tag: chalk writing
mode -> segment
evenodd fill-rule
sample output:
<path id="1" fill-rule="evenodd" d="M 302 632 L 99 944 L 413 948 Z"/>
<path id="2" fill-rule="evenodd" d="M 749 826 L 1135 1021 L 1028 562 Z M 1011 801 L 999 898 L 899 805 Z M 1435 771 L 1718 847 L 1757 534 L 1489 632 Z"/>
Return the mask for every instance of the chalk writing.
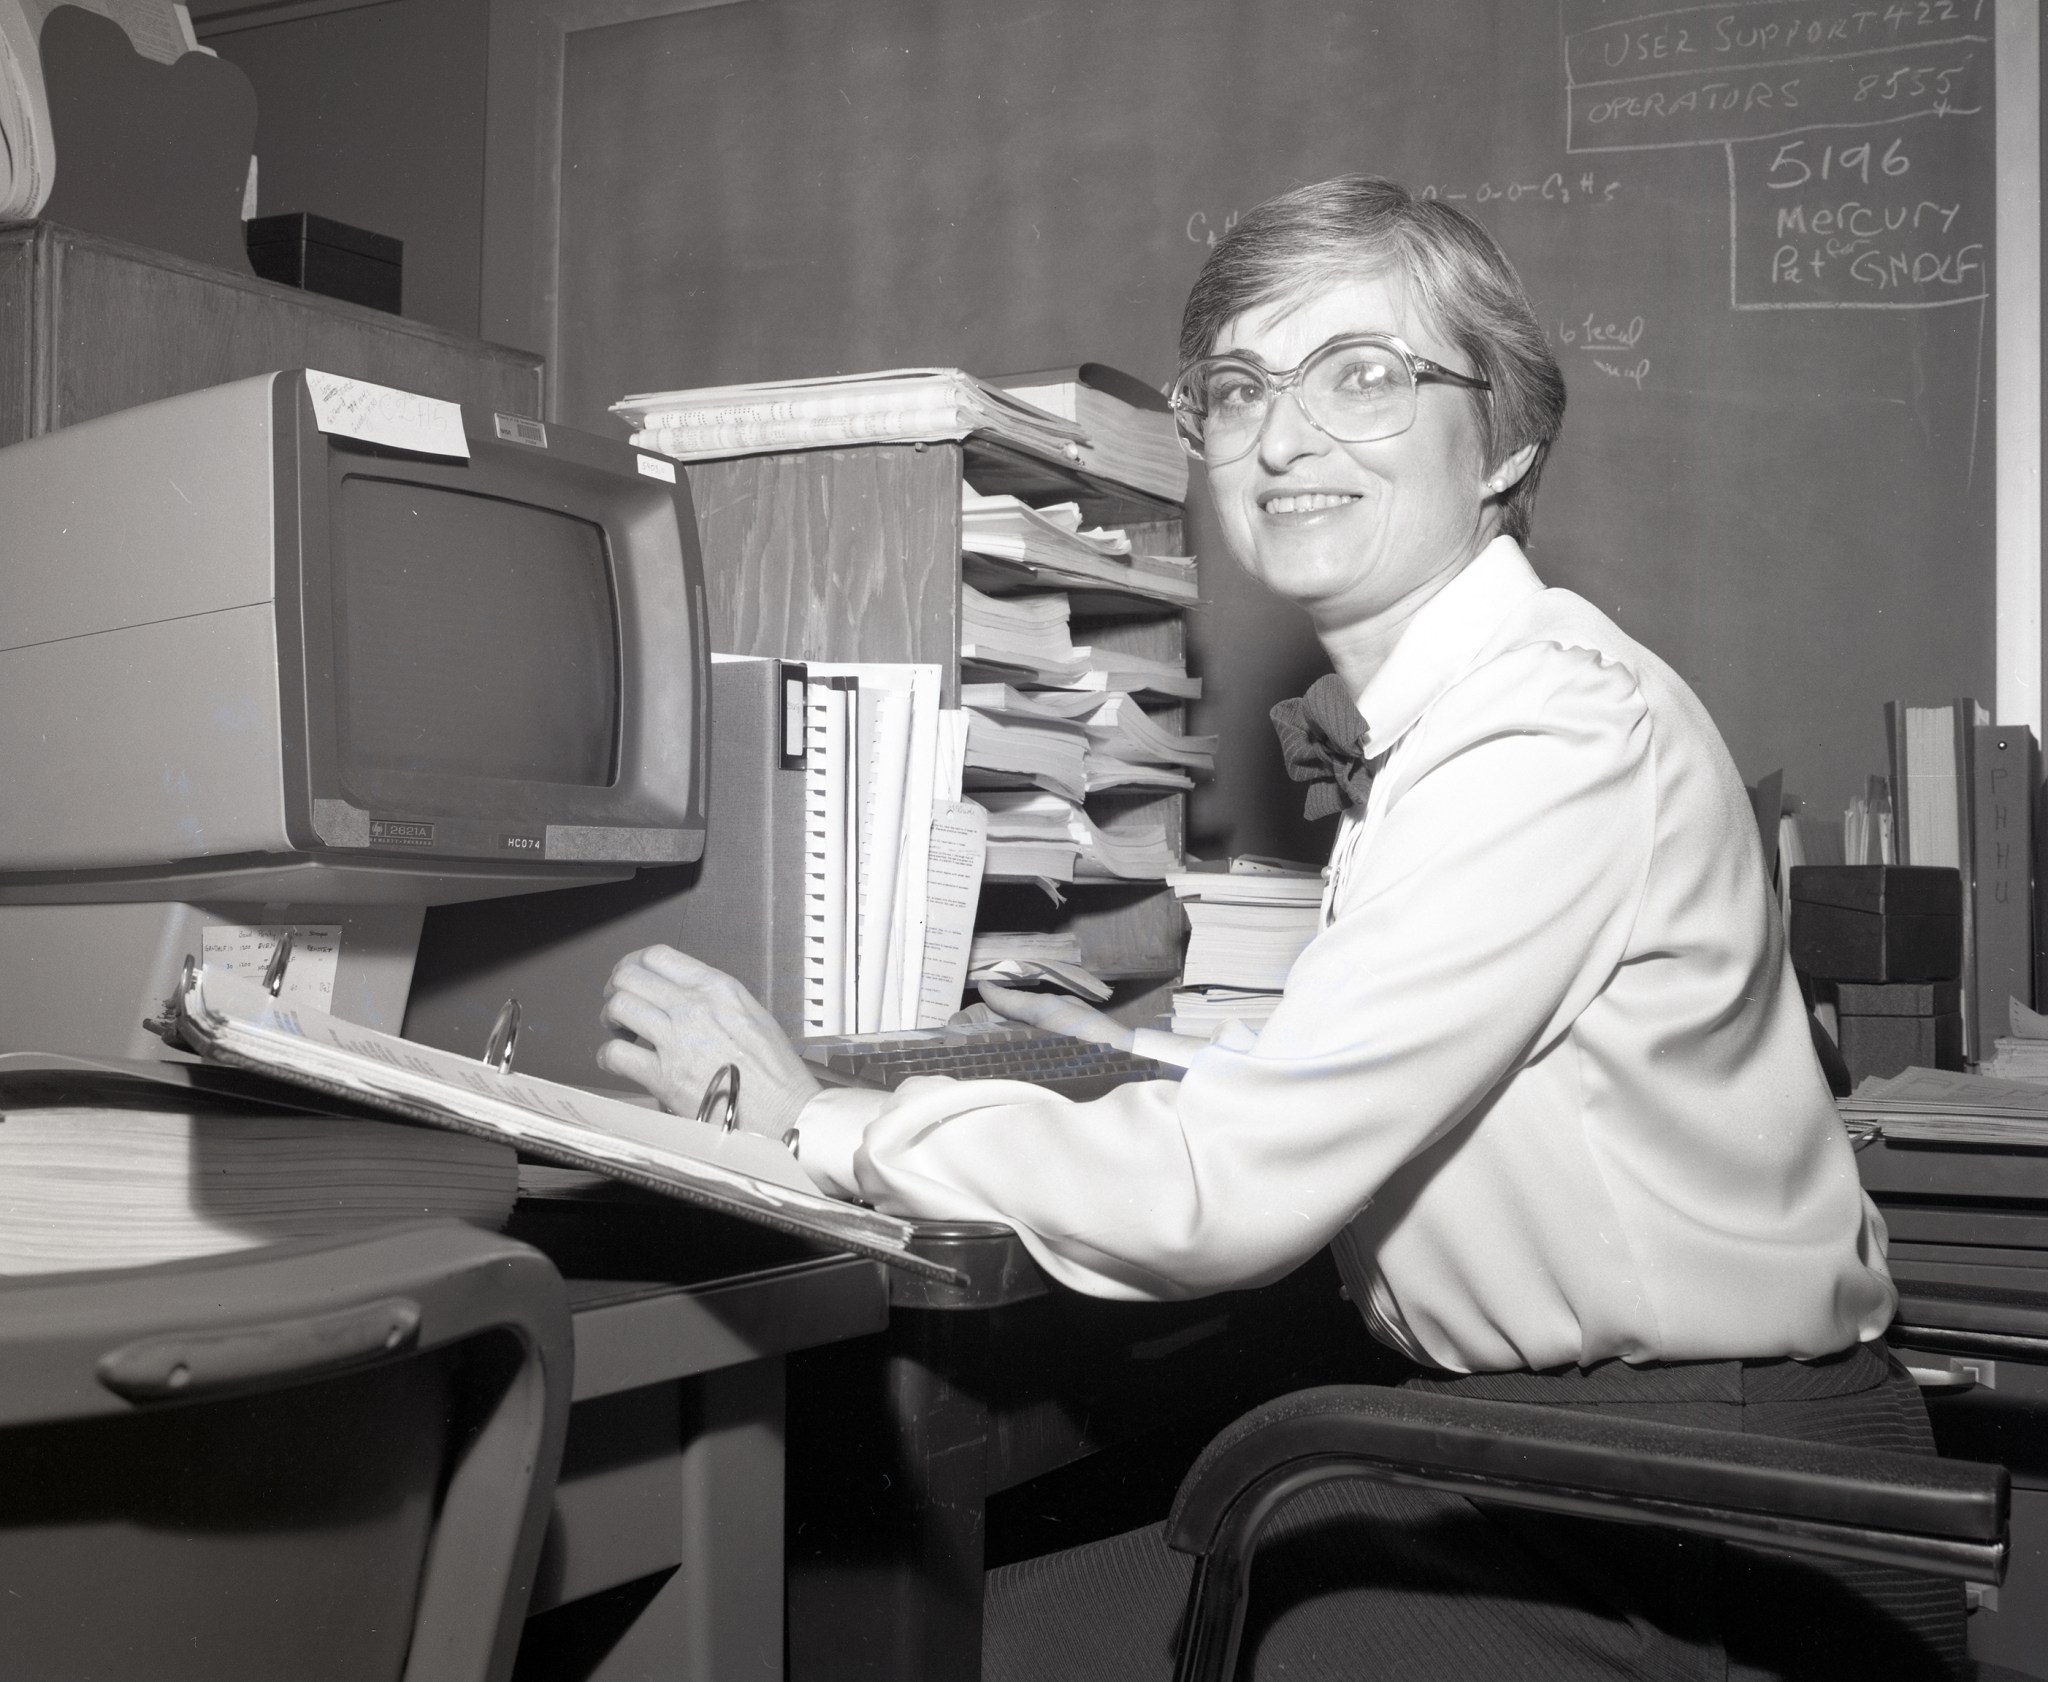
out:
<path id="1" fill-rule="evenodd" d="M 1749 4 L 1660 9 L 1646 3 L 1630 17 L 1614 18 L 1592 10 L 1587 0 L 1561 0 L 1567 84 L 1567 150 L 1574 153 L 1690 146 L 1776 138 L 1832 126 L 1872 126 L 1904 118 L 1967 114 L 1983 109 L 1988 66 L 1985 0 L 1917 0 L 1881 5 L 1844 0 L 1818 5 L 1794 0 L 1753 0 Z"/>
<path id="2" fill-rule="evenodd" d="M 1483 206 L 1496 203 L 1552 205 L 1603 205 L 1611 202 L 1623 184 L 1617 180 L 1600 178 L 1590 171 L 1582 171 L 1569 180 L 1563 172 L 1553 171 L 1538 180 L 1481 181 L 1476 187 L 1429 182 L 1418 188 L 1418 197 Z"/>
<path id="3" fill-rule="evenodd" d="M 1238 222 L 1240 213 L 1234 209 L 1223 216 L 1220 223 L 1212 223 L 1206 212 L 1198 210 L 1189 216 L 1185 225 L 1185 234 L 1189 241 L 1206 246 L 1213 249 L 1221 237 L 1229 232 Z"/>
<path id="4" fill-rule="evenodd" d="M 1953 184 L 1973 177 L 1973 151 L 1988 144 L 1978 125 L 1957 122 L 1921 123 L 1886 140 L 1796 137 L 1759 146 L 1729 147 L 1731 207 L 1731 304 L 1736 308 L 1923 308 L 1982 300 L 1988 292 L 1988 215 L 1957 192 Z"/>
<path id="5" fill-rule="evenodd" d="M 1559 322 L 1553 339 L 1565 348 L 1592 353 L 1590 361 L 1580 364 L 1641 391 L 1650 375 L 1651 361 L 1647 355 L 1634 355 L 1646 335 L 1646 322 L 1639 313 L 1624 320 L 1604 319 L 1590 311 L 1579 322 Z"/>

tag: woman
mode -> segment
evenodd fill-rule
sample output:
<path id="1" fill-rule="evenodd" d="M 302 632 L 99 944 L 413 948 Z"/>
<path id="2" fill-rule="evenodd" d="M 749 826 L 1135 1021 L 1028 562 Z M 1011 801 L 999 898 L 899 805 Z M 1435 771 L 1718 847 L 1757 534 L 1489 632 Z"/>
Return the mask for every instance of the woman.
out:
<path id="1" fill-rule="evenodd" d="M 722 976 L 659 948 L 622 962 L 608 1001 L 605 1064 L 685 1108 L 719 1062 L 740 1060 L 761 1131 L 797 1125 L 803 1163 L 826 1187 L 910 1216 L 1001 1219 L 1061 1281 L 1101 1296 L 1160 1299 L 1265 1283 L 1328 1243 L 1371 1328 L 1454 1392 L 1804 1437 L 1930 1449 L 1919 1398 L 1877 1341 L 1894 1308 L 1881 1235 L 1816 1065 L 1741 784 L 1709 718 L 1675 673 L 1578 597 L 1542 587 L 1519 546 L 1564 402 L 1561 377 L 1511 267 L 1469 216 L 1379 180 L 1352 176 L 1295 191 L 1244 216 L 1203 268 L 1184 315 L 1176 405 L 1236 558 L 1259 582 L 1307 611 L 1335 669 L 1297 710 L 1275 709 L 1300 777 L 1330 761 L 1324 805 L 1341 809 L 1323 920 L 1268 1025 L 1198 1050 L 1141 1032 L 1138 1049 L 1186 1061 L 1187 1076 L 1073 1104 L 1017 1082 L 913 1081 L 896 1093 L 819 1092 L 759 1009 Z M 1800 1565 L 1598 1525 L 1490 1514 L 1450 1497 L 1346 1484 L 1282 1513 L 1254 1599 L 1256 1676 L 1487 1675 L 1937 1674 L 1961 1655 L 1959 1595 L 1882 1572 Z M 993 1574 L 987 1616 L 990 1677 L 1164 1677 L 1186 1571 L 1151 1530 Z M 997 993 L 1000 1008 L 1101 1039 L 1133 1037 L 1080 1006 Z"/>

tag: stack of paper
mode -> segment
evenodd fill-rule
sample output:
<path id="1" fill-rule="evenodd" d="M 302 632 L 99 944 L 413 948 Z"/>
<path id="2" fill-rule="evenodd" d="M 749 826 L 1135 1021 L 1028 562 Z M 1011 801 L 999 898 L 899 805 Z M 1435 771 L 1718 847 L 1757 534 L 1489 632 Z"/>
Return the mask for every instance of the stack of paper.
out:
<path id="1" fill-rule="evenodd" d="M 612 405 L 612 411 L 634 427 L 632 444 L 686 461 L 793 449 L 866 443 L 933 441 L 983 433 L 1049 458 L 1078 462 L 1082 434 L 1078 427 L 959 370 L 925 368 L 631 395 Z"/>
<path id="2" fill-rule="evenodd" d="M 1232 995 L 1241 1008 L 1219 1011 L 1217 1019 L 1261 1020 L 1271 1009 L 1259 1010 L 1244 997 L 1253 993 L 1279 994 L 1294 963 L 1321 926 L 1321 875 L 1305 872 L 1233 871 L 1178 872 L 1167 878 L 1188 916 L 1191 930 L 1181 985 L 1184 993 L 1213 989 Z M 1176 1010 L 1194 1017 L 1197 1008 L 1176 995 Z"/>
<path id="3" fill-rule="evenodd" d="M 1070 606 L 1066 596 L 1057 592 L 997 598 L 963 583 L 961 658 L 971 665 L 988 665 L 1039 674 L 1042 681 L 1064 682 L 1086 671 L 1086 663 L 1077 656 L 1070 635 Z"/>
<path id="4" fill-rule="evenodd" d="M 1097 825 L 1077 802 L 1049 792 L 976 789 L 971 797 L 989 811 L 990 876 L 1051 876 L 1055 880 L 1082 878 L 1160 881 L 1179 869 L 1182 861 L 1170 847 L 1163 825 L 1129 824 L 1113 830 Z M 1025 846 L 1037 849 L 1068 849 L 1070 859 L 1065 873 L 1016 868 L 1017 853 L 1007 849 Z"/>
<path id="5" fill-rule="evenodd" d="M 1100 1002 L 1110 997 L 1113 989 L 1085 965 L 1078 938 L 1072 933 L 991 932 L 975 934 L 970 957 L 970 980 L 1029 986 L 1043 982 Z"/>
<path id="6" fill-rule="evenodd" d="M 1084 796 L 1090 744 L 1086 725 L 1027 705 L 967 703 L 966 785 L 974 789 L 1031 785 L 1077 801 Z M 997 686 L 972 686 L 976 690 Z"/>
<path id="7" fill-rule="evenodd" d="M 1126 783 L 1162 786 L 1188 786 L 1178 776 L 1172 784 L 1141 774 L 1144 767 L 1175 767 L 1206 771 L 1214 769 L 1215 735 L 1190 736 L 1168 730 L 1149 717 L 1137 701 L 1128 694 L 1114 694 L 1086 719 L 1085 726 L 1090 742 L 1087 764 L 1089 790 Z"/>
<path id="8" fill-rule="evenodd" d="M 1284 994 L 1278 991 L 1213 987 L 1206 989 L 1181 989 L 1173 994 L 1170 1026 L 1173 1033 L 1194 1038 L 1213 1039 L 1233 1020 L 1257 1031 L 1270 1018 Z"/>
<path id="9" fill-rule="evenodd" d="M 227 1107 L 9 1107 L 0 1119 L 0 1275 L 146 1265 L 432 1216 L 456 1217 L 496 1228 L 510 1216 L 517 1189 L 517 1156 L 508 1146 L 455 1133 L 377 1120 Z"/>
<path id="10" fill-rule="evenodd" d="M 1837 1101 L 1839 1113 L 1851 1128 L 1878 1132 L 1888 1139 L 1898 1139 L 2048 1147 L 2048 1089 L 2036 1083 L 1912 1067 L 1889 1079 L 1871 1077 L 1862 1082 L 1851 1096 Z"/>
<path id="11" fill-rule="evenodd" d="M 1185 501 L 1189 460 L 1179 442 L 1172 414 L 1164 397 L 1133 377 L 1097 363 L 1077 367 L 1006 376 L 999 381 L 1013 396 L 1078 424 L 1083 432 L 1082 463 L 1109 478 L 1175 502 Z"/>
<path id="12" fill-rule="evenodd" d="M 1994 1056 L 1981 1072 L 1992 1077 L 2009 1080 L 2048 1083 L 2048 1016 L 2036 1012 L 2014 999 L 2008 999 L 2008 1009 L 2011 1032 L 1996 1039 Z"/>
<path id="13" fill-rule="evenodd" d="M 1135 557 L 1127 534 L 1119 530 L 1082 530 L 1080 508 L 1071 501 L 1036 509 L 1012 495 L 982 495 L 962 483 L 963 552 L 1017 568 L 1036 582 L 1110 589 L 1183 602 L 1196 601 L 1193 561 L 1182 557 Z"/>

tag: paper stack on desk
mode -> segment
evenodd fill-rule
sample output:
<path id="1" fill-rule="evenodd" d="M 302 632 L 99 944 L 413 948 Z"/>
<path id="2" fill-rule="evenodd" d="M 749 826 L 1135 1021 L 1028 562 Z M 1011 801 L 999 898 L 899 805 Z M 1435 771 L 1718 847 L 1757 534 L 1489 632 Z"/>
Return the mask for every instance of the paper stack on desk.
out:
<path id="1" fill-rule="evenodd" d="M 1891 1078 L 1866 1078 L 1849 1097 L 1837 1101 L 1838 1112 L 1852 1131 L 1875 1131 L 1890 1139 L 2021 1146 L 2048 1148 L 2048 1087 L 2034 1083 L 1993 1078 L 1950 1071 L 1912 1067 Z"/>
<path id="2" fill-rule="evenodd" d="M 1161 880 L 1180 868 L 1180 858 L 1170 850 L 1164 825 L 1137 823 L 1113 829 L 1096 824 L 1077 802 L 1049 792 L 973 789 L 969 797 L 988 810 L 989 874 L 992 878 L 1029 878 L 1047 874 L 1055 880 L 1092 879 Z M 1024 867 L 1027 849 L 1034 860 L 1039 853 L 1065 852 L 1064 871 Z"/>
<path id="3" fill-rule="evenodd" d="M 1178 1033 L 1211 1037 L 1232 1019 L 1257 1027 L 1276 1009 L 1292 966 L 1320 927 L 1323 883 L 1319 872 L 1236 868 L 1181 872 L 1167 878 L 1188 917 L 1191 930 L 1180 988 L 1174 995 L 1173 1030 Z"/>

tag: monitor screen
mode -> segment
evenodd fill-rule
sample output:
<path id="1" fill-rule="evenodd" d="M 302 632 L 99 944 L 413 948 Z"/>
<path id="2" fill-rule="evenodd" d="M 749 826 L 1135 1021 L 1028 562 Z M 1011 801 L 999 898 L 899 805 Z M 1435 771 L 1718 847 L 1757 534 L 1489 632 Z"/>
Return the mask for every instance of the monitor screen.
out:
<path id="1" fill-rule="evenodd" d="M 368 806 L 364 773 L 400 771 L 595 787 L 609 787 L 617 776 L 621 673 L 614 587 L 604 530 L 597 523 L 552 509 L 409 480 L 347 474 L 341 479 L 333 529 L 339 771 L 345 791 Z"/>

